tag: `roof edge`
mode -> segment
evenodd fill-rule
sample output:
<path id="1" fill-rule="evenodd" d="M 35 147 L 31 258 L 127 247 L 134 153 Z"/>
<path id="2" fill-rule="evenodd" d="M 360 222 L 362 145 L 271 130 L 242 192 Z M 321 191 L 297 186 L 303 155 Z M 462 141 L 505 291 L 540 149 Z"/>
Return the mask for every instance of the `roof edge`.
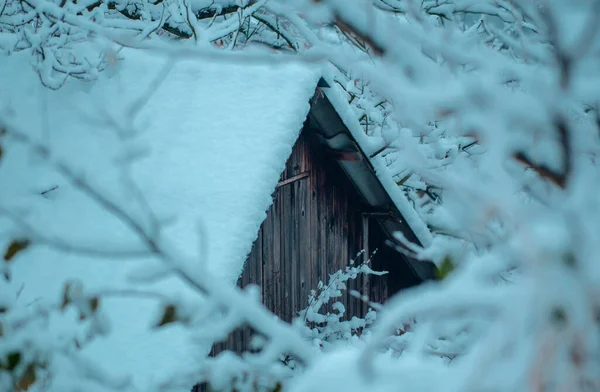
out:
<path id="1" fill-rule="evenodd" d="M 362 159 L 337 159 L 340 165 L 366 203 L 372 207 L 375 212 L 384 212 L 390 214 L 381 225 L 392 240 L 395 232 L 401 232 L 409 241 L 422 246 L 428 246 L 431 242 L 431 235 L 425 224 L 416 213 L 406 197 L 389 176 L 383 175 L 385 168 L 384 163 L 378 161 L 379 157 L 371 158 L 366 154 L 363 146 L 366 141 L 366 135 L 362 134 L 362 129 L 352 131 L 353 126 L 350 117 L 342 112 L 343 105 L 350 109 L 348 105 L 329 87 L 319 86 L 332 86 L 322 78 L 311 102 L 309 117 L 322 140 L 330 150 L 335 152 L 336 157 L 345 156 L 353 153 Z M 435 267 L 430 261 L 422 261 L 406 256 L 409 265 L 417 275 L 424 280 L 433 278 Z"/>

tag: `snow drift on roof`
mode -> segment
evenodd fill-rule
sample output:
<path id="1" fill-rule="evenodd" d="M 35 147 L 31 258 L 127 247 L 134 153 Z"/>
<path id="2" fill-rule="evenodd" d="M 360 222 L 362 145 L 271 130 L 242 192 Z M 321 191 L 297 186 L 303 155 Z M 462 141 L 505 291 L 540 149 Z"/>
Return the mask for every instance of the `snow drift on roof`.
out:
<path id="1" fill-rule="evenodd" d="M 318 70 L 299 63 L 270 65 L 217 63 L 181 60 L 177 62 L 158 56 L 126 50 L 120 54 L 126 58 L 101 75 L 98 81 L 86 84 L 72 81 L 56 92 L 44 88 L 28 65 L 29 59 L 20 54 L 0 58 L 0 118 L 52 148 L 57 159 L 74 165 L 82 175 L 110 197 L 146 219 L 150 210 L 167 228 L 164 235 L 196 262 L 232 285 L 236 280 L 272 200 L 271 196 L 307 114 L 319 74 Z M 45 235 L 84 247 L 118 250 L 136 243 L 135 237 L 125 225 L 76 189 L 22 146 L 12 144 L 6 148 L 0 171 L 0 205 L 23 215 L 27 222 Z M 158 309 L 155 299 L 111 299 L 104 302 L 114 333 L 84 348 L 84 353 L 112 372 L 133 373 L 135 385 L 142 391 L 173 370 L 185 368 L 206 354 L 206 347 L 191 346 L 183 329 L 173 326 L 151 334 L 146 332 Z M 123 287 L 127 274 L 148 260 L 115 258 L 111 260 L 83 256 L 42 247 L 34 247 L 14 260 L 12 285 L 16 291 L 24 283 L 19 302 L 24 306 L 32 301 L 44 302 L 56 299 L 66 279 L 77 278 L 89 289 Z M 192 291 L 176 278 L 168 278 L 157 289 L 184 298 L 192 298 Z M 6 232 L 9 222 L 0 216 L 0 231 Z M 56 322 L 57 334 L 71 324 Z M 60 390 L 60 376 L 54 383 L 55 390 Z M 146 207 L 139 194 L 148 202 Z"/>

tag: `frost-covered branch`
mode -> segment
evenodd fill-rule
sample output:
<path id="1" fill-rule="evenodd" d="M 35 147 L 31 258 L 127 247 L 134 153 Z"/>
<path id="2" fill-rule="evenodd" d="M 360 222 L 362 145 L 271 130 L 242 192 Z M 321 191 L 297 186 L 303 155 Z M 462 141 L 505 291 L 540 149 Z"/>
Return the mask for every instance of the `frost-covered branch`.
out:
<path id="1" fill-rule="evenodd" d="M 124 2 L 102 1 L 78 3 L 69 1 L 49 0 L 5 0 L 0 15 L 0 51 L 7 53 L 29 51 L 33 54 L 32 64 L 44 85 L 53 89 L 61 88 L 70 77 L 90 82 L 96 79 L 97 75 L 116 61 L 120 46 L 136 45 L 145 40 L 156 43 L 166 40 L 184 40 L 193 39 L 197 45 L 205 47 L 211 46 L 225 48 L 235 41 L 237 46 L 258 42 L 276 46 L 280 42 L 294 50 L 298 48 L 293 37 L 266 9 L 264 0 L 238 2 L 225 0 L 214 1 L 209 5 L 202 1 L 170 0 L 153 2 L 132 0 Z"/>
<path id="2" fill-rule="evenodd" d="M 342 302 L 335 300 L 343 296 L 343 291 L 348 289 L 347 282 L 356 278 L 360 275 L 385 275 L 386 271 L 373 271 L 369 266 L 372 257 L 368 260 L 355 266 L 355 262 L 365 254 L 362 250 L 353 261 L 345 269 L 337 271 L 329 276 L 329 282 L 325 285 L 321 280 L 316 290 L 312 290 L 308 298 L 308 306 L 299 312 L 298 322 L 306 331 L 307 336 L 318 346 L 330 345 L 340 340 L 350 340 L 362 334 L 365 328 L 374 322 L 376 318 L 375 312 L 379 305 L 369 301 L 368 296 L 358 292 L 351 293 L 357 300 L 365 302 L 371 307 L 363 319 L 353 315 L 346 315 L 346 309 Z M 323 314 L 326 305 L 332 309 Z M 349 321 L 342 319 L 346 316 L 350 317 Z"/>

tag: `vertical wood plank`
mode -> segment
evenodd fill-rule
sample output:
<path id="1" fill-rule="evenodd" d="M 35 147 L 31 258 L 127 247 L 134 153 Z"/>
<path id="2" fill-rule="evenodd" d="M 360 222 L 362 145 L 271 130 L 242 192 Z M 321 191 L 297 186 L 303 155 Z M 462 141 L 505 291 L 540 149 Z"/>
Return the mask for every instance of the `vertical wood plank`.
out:
<path id="1" fill-rule="evenodd" d="M 282 299 L 281 268 L 282 253 L 281 248 L 281 223 L 282 201 L 281 202 L 282 194 L 281 190 L 280 190 L 273 206 L 274 208 L 272 232 L 273 238 L 273 247 L 272 270 L 270 278 L 272 283 L 272 289 L 271 293 L 273 300 L 273 308 L 270 309 L 276 314 L 281 314 L 282 310 Z"/>
<path id="2" fill-rule="evenodd" d="M 298 232 L 298 258 L 297 262 L 298 266 L 297 298 L 294 311 L 297 312 L 304 308 L 306 299 L 308 295 L 308 291 L 307 284 L 310 284 L 309 273 L 308 275 L 309 268 L 308 267 L 311 261 L 309 257 L 310 251 L 310 235 L 311 237 L 309 222 L 307 215 L 307 207 L 310 202 L 309 187 L 309 180 L 305 179 L 298 183 L 298 199 L 299 207 L 297 213 L 297 220 L 299 225 Z"/>

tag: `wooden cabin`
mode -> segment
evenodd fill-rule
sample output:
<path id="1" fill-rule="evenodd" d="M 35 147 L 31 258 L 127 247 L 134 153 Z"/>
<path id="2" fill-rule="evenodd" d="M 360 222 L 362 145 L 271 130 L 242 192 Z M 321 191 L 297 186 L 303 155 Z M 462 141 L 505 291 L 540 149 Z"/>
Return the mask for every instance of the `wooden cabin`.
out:
<path id="1" fill-rule="evenodd" d="M 376 302 L 383 302 L 394 293 L 431 278 L 435 267 L 430 263 L 414 260 L 395 250 L 389 243 L 396 243 L 392 233 L 399 231 L 412 242 L 419 244 L 417 236 L 406 222 L 383 185 L 365 153 L 342 120 L 331 101 L 321 89 L 327 88 L 322 79 L 312 100 L 309 115 L 294 146 L 273 196 L 273 202 L 261 227 L 237 284 L 241 287 L 251 284 L 259 285 L 263 304 L 284 321 L 292 321 L 299 311 L 307 307 L 309 294 L 322 281 L 326 284 L 330 274 L 345 267 L 353 260 L 358 263 L 371 256 L 371 269 L 389 272 L 384 276 L 362 276 L 351 282 L 343 300 L 347 315 L 364 316 L 368 309 L 365 303 L 349 295 L 350 290 L 357 290 Z M 212 356 L 227 349 L 239 353 L 248 350 L 252 332 L 248 329 L 240 329 L 229 335 L 227 340 L 213 345 Z M 361 250 L 365 250 L 364 255 L 357 256 Z"/>

